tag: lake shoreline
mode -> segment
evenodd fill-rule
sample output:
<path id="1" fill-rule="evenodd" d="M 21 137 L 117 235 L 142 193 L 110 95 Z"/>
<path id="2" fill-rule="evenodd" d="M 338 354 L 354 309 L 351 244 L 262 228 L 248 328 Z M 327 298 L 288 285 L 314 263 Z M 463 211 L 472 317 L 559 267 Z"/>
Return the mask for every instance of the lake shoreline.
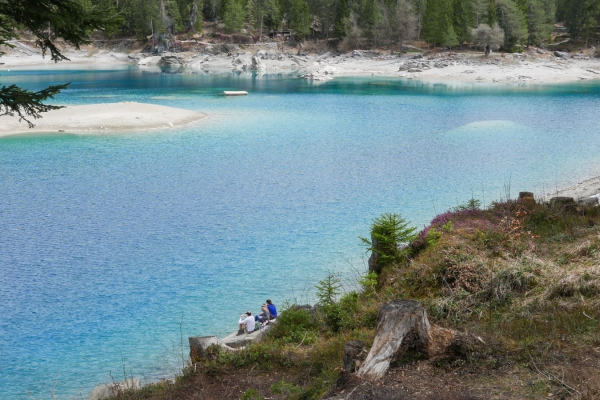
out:
<path id="1" fill-rule="evenodd" d="M 278 43 L 266 43 L 255 45 L 223 45 L 202 43 L 203 50 L 173 53 L 151 54 L 132 49 L 128 51 L 114 51 L 87 46 L 81 50 L 65 49 L 65 55 L 70 59 L 57 64 L 42 55 L 39 49 L 24 41 L 13 41 L 14 49 L 1 48 L 7 53 L 0 58 L 0 70 L 41 68 L 112 67 L 135 65 L 145 68 L 160 67 L 176 73 L 205 73 L 209 74 L 251 72 L 261 75 L 288 75 L 315 81 L 324 81 L 342 77 L 368 77 L 372 76 L 411 79 L 444 83 L 461 82 L 503 84 L 551 84 L 600 79 L 600 59 L 595 57 L 595 49 L 587 49 L 571 54 L 531 47 L 520 53 L 493 53 L 487 58 L 482 52 L 469 50 L 411 52 L 400 55 L 371 50 L 356 50 L 346 53 L 325 52 L 321 54 L 288 48 L 281 49 Z"/>

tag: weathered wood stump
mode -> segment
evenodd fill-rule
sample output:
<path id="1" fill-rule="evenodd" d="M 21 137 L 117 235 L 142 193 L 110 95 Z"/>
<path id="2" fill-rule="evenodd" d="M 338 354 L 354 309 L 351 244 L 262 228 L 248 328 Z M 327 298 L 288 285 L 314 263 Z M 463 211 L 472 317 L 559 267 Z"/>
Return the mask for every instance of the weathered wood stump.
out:
<path id="1" fill-rule="evenodd" d="M 220 340 L 215 336 L 206 336 L 202 337 L 189 337 L 190 353 L 190 358 L 193 362 L 199 358 L 203 358 L 206 354 L 206 350 L 209 346 L 214 345 L 218 345 Z"/>
<path id="2" fill-rule="evenodd" d="M 445 353 L 458 337 L 464 334 L 430 324 L 426 312 L 419 302 L 410 300 L 395 300 L 382 305 L 378 314 L 378 322 L 374 343 L 356 375 L 361 378 L 371 381 L 376 381 L 382 378 L 388 370 L 391 362 L 397 357 L 403 343 L 412 348 L 419 348 L 431 358 Z"/>
<path id="3" fill-rule="evenodd" d="M 346 343 L 344 347 L 344 353 L 343 362 L 344 368 L 347 372 L 351 373 L 355 372 L 360 364 L 362 358 L 364 358 L 363 353 L 365 345 L 362 341 L 353 340 Z"/>

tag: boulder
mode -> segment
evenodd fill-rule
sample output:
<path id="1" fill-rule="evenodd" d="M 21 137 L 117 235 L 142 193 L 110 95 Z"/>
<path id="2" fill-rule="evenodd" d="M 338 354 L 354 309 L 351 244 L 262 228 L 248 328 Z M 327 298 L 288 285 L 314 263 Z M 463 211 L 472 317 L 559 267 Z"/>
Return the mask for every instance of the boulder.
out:
<path id="1" fill-rule="evenodd" d="M 161 65 L 168 66 L 179 67 L 187 64 L 187 59 L 183 56 L 179 54 L 175 53 L 167 52 L 162 54 L 159 64 Z"/>
<path id="2" fill-rule="evenodd" d="M 412 68 L 408 69 L 408 72 L 411 73 L 416 73 L 423 72 L 423 70 L 418 68 Z"/>
<path id="3" fill-rule="evenodd" d="M 92 391 L 88 397 L 88 400 L 102 400 L 111 398 L 127 390 L 136 390 L 141 388 L 140 378 L 132 378 L 120 382 L 109 384 L 102 384 L 95 387 Z"/>
<path id="4" fill-rule="evenodd" d="M 569 57 L 569 56 L 568 52 L 554 51 L 554 56 L 558 57 L 559 58 L 568 59 Z"/>
<path id="5" fill-rule="evenodd" d="M 251 69 L 254 70 L 261 70 L 266 69 L 266 66 L 261 62 L 260 58 L 256 55 L 252 57 L 251 62 Z"/>
<path id="6" fill-rule="evenodd" d="M 272 49 L 268 49 L 270 50 L 267 50 L 265 56 L 263 57 L 270 60 L 274 60 L 278 59 L 278 55 L 276 51 Z"/>
<path id="7" fill-rule="evenodd" d="M 148 57 L 144 58 L 138 62 L 138 65 L 143 66 L 157 65 L 161 60 L 161 56 L 150 56 L 152 57 Z"/>
<path id="8" fill-rule="evenodd" d="M 317 71 L 320 73 L 326 75 L 333 75 L 337 70 L 338 69 L 332 66 L 327 66 Z"/>

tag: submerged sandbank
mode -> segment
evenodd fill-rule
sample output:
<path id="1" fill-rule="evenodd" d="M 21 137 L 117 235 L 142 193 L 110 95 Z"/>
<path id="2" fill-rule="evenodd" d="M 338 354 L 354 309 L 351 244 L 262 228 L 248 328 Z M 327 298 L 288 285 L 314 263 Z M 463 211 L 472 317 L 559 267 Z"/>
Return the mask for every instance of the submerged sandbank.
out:
<path id="1" fill-rule="evenodd" d="M 35 124 L 35 128 L 29 128 L 27 123 L 23 121 L 19 122 L 19 117 L 1 116 L 0 137 L 19 134 L 24 134 L 58 132 L 84 134 L 115 133 L 133 131 L 142 131 L 162 129 L 170 129 L 187 125 L 197 122 L 206 117 L 206 113 L 151 104 L 132 102 L 121 102 L 85 105 L 68 106 L 64 108 L 44 113 L 42 118 L 31 121 Z"/>

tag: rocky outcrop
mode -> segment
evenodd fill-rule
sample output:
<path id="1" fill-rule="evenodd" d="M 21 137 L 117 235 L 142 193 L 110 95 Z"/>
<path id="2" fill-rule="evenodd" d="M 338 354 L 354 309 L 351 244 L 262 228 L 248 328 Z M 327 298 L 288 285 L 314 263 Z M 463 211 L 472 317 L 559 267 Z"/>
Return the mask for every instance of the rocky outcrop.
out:
<path id="1" fill-rule="evenodd" d="M 172 67 L 178 67 L 185 66 L 187 63 L 187 59 L 183 56 L 179 54 L 175 53 L 166 52 L 161 55 L 161 58 L 159 64 L 160 65 Z"/>
<path id="2" fill-rule="evenodd" d="M 95 387 L 92 391 L 88 397 L 88 400 L 102 400 L 111 398 L 125 391 L 130 390 L 136 390 L 141 388 L 140 378 L 132 378 L 117 383 L 109 384 L 102 384 Z"/>
<path id="3" fill-rule="evenodd" d="M 148 57 L 141 59 L 138 63 L 138 65 L 142 66 L 146 66 L 157 65 L 161 60 L 161 56 L 150 56 L 152 57 Z"/>
<path id="4" fill-rule="evenodd" d="M 265 64 L 262 63 L 259 56 L 256 55 L 252 57 L 251 62 L 251 69 L 254 70 L 262 70 L 266 69 L 266 68 Z"/>

